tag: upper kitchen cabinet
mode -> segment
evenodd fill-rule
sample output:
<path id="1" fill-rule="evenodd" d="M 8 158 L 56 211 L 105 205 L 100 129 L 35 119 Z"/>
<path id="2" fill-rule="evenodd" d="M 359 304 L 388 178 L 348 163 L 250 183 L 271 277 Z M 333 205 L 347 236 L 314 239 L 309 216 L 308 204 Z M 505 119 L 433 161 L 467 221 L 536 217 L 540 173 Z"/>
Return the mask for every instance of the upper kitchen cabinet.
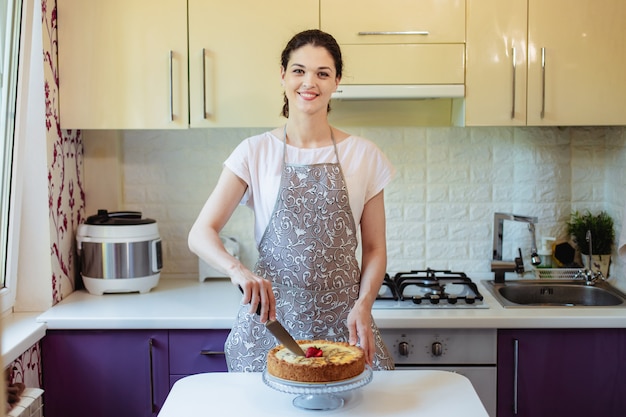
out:
<path id="1" fill-rule="evenodd" d="M 465 115 L 466 125 L 526 125 L 527 19 L 527 0 L 512 0 L 504 2 L 497 0 L 467 0 L 467 22 Z"/>
<path id="2" fill-rule="evenodd" d="M 283 103 L 283 92 L 280 82 L 280 57 L 282 50 L 293 35 L 302 30 L 319 28 L 319 0 L 275 0 L 255 1 L 189 0 L 189 30 L 190 126 L 195 127 L 234 127 L 238 126 L 263 127 L 273 126 L 285 122 L 280 116 Z"/>
<path id="3" fill-rule="evenodd" d="M 319 27 L 319 0 L 286 1 L 282 0 L 225 2 L 216 0 L 170 0 L 158 2 L 143 0 L 58 0 L 58 22 L 61 125 L 66 129 L 175 129 L 193 127 L 267 127 L 282 123 L 279 116 L 283 101 L 280 83 L 280 54 L 287 41 L 298 31 Z"/>
<path id="4" fill-rule="evenodd" d="M 624 43 L 626 28 L 624 21 L 626 14 L 626 3 L 622 0 L 606 0 L 599 2 L 591 0 L 573 2 L 565 0 L 534 0 L 529 3 L 528 72 L 528 91 L 534 92 L 528 96 L 528 125 L 626 125 L 626 78 L 623 73 L 626 62 L 626 50 Z"/>
<path id="5" fill-rule="evenodd" d="M 626 14 L 626 3 L 621 0 L 606 0 L 600 4 L 589 0 L 574 2 L 563 0 L 512 0 L 508 2 L 493 0 L 467 0 L 467 52 L 465 125 L 527 125 L 531 126 L 578 125 L 626 125 L 626 79 L 623 75 L 623 68 L 626 63 L 626 51 L 621 44 L 626 35 L 623 19 Z"/>
<path id="6" fill-rule="evenodd" d="M 364 0 L 357 2 L 350 0 L 320 0 L 320 23 L 321 29 L 332 34 L 341 46 L 346 68 L 342 81 L 342 85 L 361 84 L 393 85 L 398 84 L 464 84 L 465 26 L 465 0 L 423 0 L 417 2 L 413 0 Z"/>
<path id="7" fill-rule="evenodd" d="M 65 129 L 112 129 L 157 128 L 161 129 L 184 128 L 188 125 L 187 33 L 187 0 L 170 0 L 162 2 L 147 0 L 57 0 L 58 30 L 59 105 L 61 126 Z"/>

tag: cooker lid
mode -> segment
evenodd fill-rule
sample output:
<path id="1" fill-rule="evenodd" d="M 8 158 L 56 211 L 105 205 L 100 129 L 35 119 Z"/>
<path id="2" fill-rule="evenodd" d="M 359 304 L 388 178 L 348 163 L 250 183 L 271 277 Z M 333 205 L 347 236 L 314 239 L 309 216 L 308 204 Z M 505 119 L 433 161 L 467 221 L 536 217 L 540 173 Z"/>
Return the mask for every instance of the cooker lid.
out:
<path id="1" fill-rule="evenodd" d="M 125 211 L 109 212 L 105 209 L 99 209 L 97 214 L 89 216 L 84 224 L 92 225 L 111 226 L 123 226 L 149 224 L 156 223 L 155 219 L 146 218 L 142 218 L 142 213 L 135 211 Z"/>

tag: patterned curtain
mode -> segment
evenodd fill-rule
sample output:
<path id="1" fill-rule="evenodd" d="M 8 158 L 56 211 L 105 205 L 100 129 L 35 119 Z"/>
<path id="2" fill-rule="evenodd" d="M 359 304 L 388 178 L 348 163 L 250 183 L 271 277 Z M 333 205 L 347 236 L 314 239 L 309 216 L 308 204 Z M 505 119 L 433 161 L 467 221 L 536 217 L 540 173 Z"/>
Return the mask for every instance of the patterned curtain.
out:
<path id="1" fill-rule="evenodd" d="M 83 179 L 83 146 L 80 131 L 61 130 L 58 104 L 59 82 L 57 59 L 57 23 L 56 0 L 42 0 L 43 49 L 45 83 L 48 175 L 48 196 L 51 243 L 53 305 L 74 291 L 76 274 L 75 249 L 75 232 L 79 224 L 83 222 L 85 210 Z"/>
<path id="2" fill-rule="evenodd" d="M 57 59 L 57 23 L 56 0 L 41 0 L 44 72 L 45 82 L 45 103 L 46 137 L 40 139 L 46 141 L 48 168 L 48 198 L 51 241 L 52 283 L 53 304 L 57 303 L 74 291 L 76 280 L 77 267 L 75 257 L 75 233 L 79 224 L 83 222 L 85 214 L 85 193 L 83 187 L 83 146 L 80 131 L 61 130 L 58 103 L 59 81 Z M 41 362 L 40 345 L 38 342 L 8 366 L 8 384 L 23 383 L 28 387 L 41 388 Z"/>

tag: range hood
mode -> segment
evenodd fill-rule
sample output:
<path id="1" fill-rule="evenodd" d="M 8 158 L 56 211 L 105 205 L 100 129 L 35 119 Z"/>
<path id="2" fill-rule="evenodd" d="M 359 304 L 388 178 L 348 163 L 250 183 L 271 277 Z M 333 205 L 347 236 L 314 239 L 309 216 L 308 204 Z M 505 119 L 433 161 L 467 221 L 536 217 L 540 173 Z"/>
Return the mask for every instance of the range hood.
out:
<path id="1" fill-rule="evenodd" d="M 430 84 L 416 85 L 340 85 L 337 90 L 332 96 L 333 99 L 340 100 L 386 100 L 445 98 L 460 98 L 464 97 L 465 90 L 463 84 L 454 84 L 434 85 Z"/>

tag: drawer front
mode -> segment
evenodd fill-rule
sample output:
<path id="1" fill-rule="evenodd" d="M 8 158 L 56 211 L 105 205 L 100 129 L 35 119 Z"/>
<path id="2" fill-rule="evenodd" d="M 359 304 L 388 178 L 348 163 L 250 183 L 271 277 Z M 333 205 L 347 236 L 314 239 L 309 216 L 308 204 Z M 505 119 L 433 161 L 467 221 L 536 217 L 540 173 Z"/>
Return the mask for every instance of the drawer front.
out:
<path id="1" fill-rule="evenodd" d="M 342 45 L 344 57 L 345 69 L 341 84 L 464 84 L 465 45 L 461 44 L 447 44 L 443 45 Z"/>
<path id="2" fill-rule="evenodd" d="M 169 351 L 170 375 L 186 375 L 207 372 L 222 372 L 227 370 L 224 352 L 224 343 L 230 331 L 226 329 L 218 330 L 171 330 L 169 336 Z"/>
<path id="3" fill-rule="evenodd" d="M 340 44 L 386 44 L 409 43 L 465 43 L 465 0 L 361 0 L 357 1 L 349 0 L 320 0 L 320 15 L 321 29 L 333 35 Z"/>

